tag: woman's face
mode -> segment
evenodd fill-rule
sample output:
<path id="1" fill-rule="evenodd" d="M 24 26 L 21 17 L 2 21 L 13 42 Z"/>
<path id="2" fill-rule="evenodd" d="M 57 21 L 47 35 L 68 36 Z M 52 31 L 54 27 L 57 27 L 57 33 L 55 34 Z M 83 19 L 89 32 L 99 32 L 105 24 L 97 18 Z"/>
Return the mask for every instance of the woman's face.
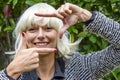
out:
<path id="1" fill-rule="evenodd" d="M 27 29 L 25 35 L 27 40 L 27 44 L 28 48 L 34 48 L 32 47 L 43 48 L 55 48 L 57 43 L 57 39 L 58 33 L 54 28 L 46 26 L 39 26 L 41 27 L 36 26 L 38 27 L 34 26 L 32 27 Z"/>

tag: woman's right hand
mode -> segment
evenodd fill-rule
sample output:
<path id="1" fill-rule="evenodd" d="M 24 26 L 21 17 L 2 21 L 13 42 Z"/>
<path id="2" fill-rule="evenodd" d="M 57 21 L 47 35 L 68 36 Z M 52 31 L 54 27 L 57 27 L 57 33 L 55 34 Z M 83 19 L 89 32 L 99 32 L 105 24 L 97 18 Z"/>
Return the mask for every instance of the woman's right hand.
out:
<path id="1" fill-rule="evenodd" d="M 48 53 L 52 52 L 52 53 L 57 49 L 51 48 L 31 48 L 27 49 L 26 47 L 27 41 L 25 37 L 23 35 L 22 40 L 22 44 L 20 48 L 15 55 L 14 59 L 13 60 L 8 66 L 6 69 L 7 73 L 7 75 L 15 79 L 17 79 L 23 72 L 27 72 L 35 69 L 39 67 L 39 55 L 45 55 L 43 54 L 50 52 Z"/>

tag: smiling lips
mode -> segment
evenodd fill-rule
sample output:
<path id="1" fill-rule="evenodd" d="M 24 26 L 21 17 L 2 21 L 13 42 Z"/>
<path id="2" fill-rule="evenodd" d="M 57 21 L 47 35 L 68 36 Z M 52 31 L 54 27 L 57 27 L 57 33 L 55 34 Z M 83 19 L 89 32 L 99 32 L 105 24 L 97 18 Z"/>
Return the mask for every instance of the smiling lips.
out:
<path id="1" fill-rule="evenodd" d="M 43 47 L 47 46 L 48 42 L 37 42 L 33 44 L 38 47 Z"/>

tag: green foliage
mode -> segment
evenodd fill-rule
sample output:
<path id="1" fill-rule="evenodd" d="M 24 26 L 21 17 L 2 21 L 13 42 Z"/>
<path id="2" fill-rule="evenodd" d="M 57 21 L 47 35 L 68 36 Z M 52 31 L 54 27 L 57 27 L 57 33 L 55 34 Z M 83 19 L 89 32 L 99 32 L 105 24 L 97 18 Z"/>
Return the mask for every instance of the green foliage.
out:
<path id="1" fill-rule="evenodd" d="M 52 5 L 53 6 L 57 9 L 60 5 L 66 2 L 68 2 L 72 3 L 89 10 L 92 11 L 99 11 L 103 13 L 107 16 L 119 22 L 120 22 L 120 16 L 119 18 L 120 12 L 120 0 L 2 0 L 0 3 L 0 10 L 3 10 L 0 13 L 0 43 L 1 41 L 0 46 L 3 49 L 0 49 L 1 52 L 3 52 L 7 50 L 13 50 L 13 48 L 11 48 L 11 45 L 14 45 L 14 41 L 12 37 L 12 32 L 15 26 L 15 24 L 20 16 L 24 10 L 30 6 L 35 4 L 39 2 L 45 2 Z M 109 43 L 98 35 L 92 34 L 88 32 L 83 29 L 85 26 L 81 23 L 77 23 L 79 24 L 74 25 L 70 28 L 67 30 L 69 31 L 71 35 L 70 38 L 73 43 L 76 39 L 81 38 L 83 39 L 80 44 L 80 50 L 81 54 L 86 54 L 91 52 L 96 51 L 103 49 L 107 46 L 109 45 Z M 120 68 L 118 68 L 116 69 L 99 80 L 120 80 Z M 8 4 L 10 4 L 12 13 L 12 16 L 6 19 L 6 18 L 3 12 L 2 12 L 5 7 Z M 8 21 L 9 23 L 9 24 L 7 23 Z"/>

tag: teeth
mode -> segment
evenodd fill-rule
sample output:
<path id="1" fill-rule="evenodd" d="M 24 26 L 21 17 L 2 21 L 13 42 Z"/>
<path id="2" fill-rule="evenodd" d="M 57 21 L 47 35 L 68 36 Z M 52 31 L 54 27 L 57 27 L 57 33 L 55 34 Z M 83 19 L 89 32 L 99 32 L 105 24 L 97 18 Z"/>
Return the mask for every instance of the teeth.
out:
<path id="1" fill-rule="evenodd" d="M 46 46 L 48 44 L 46 43 L 36 43 L 37 46 Z"/>

